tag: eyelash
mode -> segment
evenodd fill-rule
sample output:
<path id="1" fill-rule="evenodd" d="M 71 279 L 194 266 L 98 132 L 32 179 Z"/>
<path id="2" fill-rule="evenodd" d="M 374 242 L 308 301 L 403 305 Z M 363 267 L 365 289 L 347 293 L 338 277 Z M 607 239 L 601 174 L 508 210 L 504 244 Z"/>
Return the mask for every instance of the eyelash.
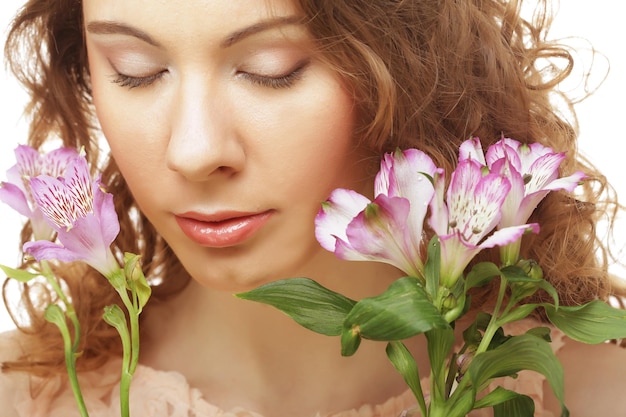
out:
<path id="1" fill-rule="evenodd" d="M 254 84 L 265 87 L 276 89 L 288 88 L 301 79 L 305 69 L 309 64 L 309 60 L 301 62 L 292 70 L 286 74 L 278 76 L 263 76 L 251 73 L 243 72 L 239 72 L 238 75 L 251 82 Z"/>
<path id="2" fill-rule="evenodd" d="M 130 76 L 117 72 L 114 76 L 113 83 L 117 84 L 121 87 L 126 87 L 129 89 L 147 87 L 151 85 L 162 77 L 166 71 L 162 71 L 155 74 L 147 76 L 138 77 Z"/>
<path id="3" fill-rule="evenodd" d="M 304 71 L 309 64 L 308 60 L 298 64 L 295 69 L 284 75 L 278 76 L 263 76 L 251 73 L 243 72 L 239 72 L 238 75 L 251 82 L 257 85 L 274 89 L 289 88 L 297 81 L 301 79 Z M 112 82 L 122 87 L 130 89 L 148 87 L 161 78 L 167 71 L 162 71 L 155 74 L 147 76 L 137 77 L 127 75 L 117 72 L 114 76 Z"/>

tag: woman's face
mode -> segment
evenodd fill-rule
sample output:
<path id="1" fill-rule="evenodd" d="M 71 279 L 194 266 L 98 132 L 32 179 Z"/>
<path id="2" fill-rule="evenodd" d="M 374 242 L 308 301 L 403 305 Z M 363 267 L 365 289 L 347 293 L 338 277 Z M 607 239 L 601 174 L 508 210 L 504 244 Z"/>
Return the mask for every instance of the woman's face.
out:
<path id="1" fill-rule="evenodd" d="M 371 165 L 355 145 L 353 102 L 337 75 L 318 59 L 313 39 L 299 22 L 300 15 L 290 0 L 188 0 L 181 2 L 154 0 L 84 0 L 83 4 L 90 73 L 96 112 L 113 155 L 140 207 L 194 278 L 206 286 L 237 291 L 311 270 L 311 264 L 327 257 L 314 238 L 314 217 L 321 203 L 335 187 L 352 188 L 364 192 L 371 179 L 367 173 Z"/>

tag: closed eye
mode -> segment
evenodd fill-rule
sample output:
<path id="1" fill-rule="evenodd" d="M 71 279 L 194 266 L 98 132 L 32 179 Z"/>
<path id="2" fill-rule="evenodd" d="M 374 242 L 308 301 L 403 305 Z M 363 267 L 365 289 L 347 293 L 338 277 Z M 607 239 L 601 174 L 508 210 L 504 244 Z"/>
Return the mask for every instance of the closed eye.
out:
<path id="1" fill-rule="evenodd" d="M 143 76 L 132 76 L 128 75 L 118 72 L 112 76 L 112 82 L 119 85 L 121 87 L 125 87 L 129 89 L 148 87 L 161 78 L 168 70 L 164 70 L 151 75 Z"/>
<path id="2" fill-rule="evenodd" d="M 298 63 L 295 68 L 284 74 L 276 75 L 267 75 L 241 71 L 237 72 L 239 76 L 259 86 L 273 88 L 275 89 L 288 88 L 292 86 L 301 79 L 306 69 L 310 63 L 310 59 L 308 59 Z"/>

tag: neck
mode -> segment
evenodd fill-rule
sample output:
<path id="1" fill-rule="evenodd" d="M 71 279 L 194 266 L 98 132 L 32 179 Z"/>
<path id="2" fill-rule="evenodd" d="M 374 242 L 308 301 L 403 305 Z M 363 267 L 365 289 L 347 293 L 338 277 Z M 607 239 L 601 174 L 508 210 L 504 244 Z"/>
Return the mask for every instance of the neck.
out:
<path id="1" fill-rule="evenodd" d="M 146 337 L 142 349 L 142 361 L 147 365 L 163 370 L 173 370 L 182 373 L 192 386 L 201 390 L 209 402 L 227 410 L 238 406 L 259 412 L 267 416 L 305 416 L 354 408 L 366 403 L 379 403 L 406 390 L 406 386 L 386 357 L 384 344 L 365 341 L 354 356 L 347 358 L 341 356 L 339 338 L 319 335 L 299 326 L 288 317 L 272 307 L 236 298 L 230 293 L 209 289 L 192 282 L 181 294 L 163 304 L 154 306 L 146 318 L 144 326 Z M 322 284 L 355 299 L 380 294 L 399 273 L 386 265 L 357 262 L 343 262 L 323 277 Z M 416 345 L 423 342 L 421 338 L 414 342 L 413 351 L 425 353 L 425 348 Z M 422 353 L 419 363 L 426 359 Z M 316 276 L 305 273 L 298 276 Z"/>

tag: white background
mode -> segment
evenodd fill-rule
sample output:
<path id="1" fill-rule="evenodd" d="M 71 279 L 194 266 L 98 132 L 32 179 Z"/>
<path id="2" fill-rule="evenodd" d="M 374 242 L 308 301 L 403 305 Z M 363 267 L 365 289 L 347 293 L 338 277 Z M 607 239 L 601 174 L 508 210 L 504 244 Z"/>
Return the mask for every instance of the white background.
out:
<path id="1" fill-rule="evenodd" d="M 608 58 L 611 69 L 603 85 L 593 96 L 577 106 L 581 128 L 581 139 L 580 146 L 584 154 L 601 167 L 617 189 L 620 195 L 626 194 L 626 181 L 623 177 L 622 171 L 625 164 L 623 151 L 626 138 L 623 128 L 626 108 L 624 101 L 626 94 L 626 62 L 623 49 L 626 38 L 624 34 L 622 14 L 618 13 L 612 0 L 597 0 L 592 3 L 579 0 L 564 0 L 553 27 L 552 38 L 568 37 L 573 36 L 582 39 L 572 40 L 575 44 L 589 46 L 581 40 L 585 39 Z M 17 143 L 23 143 L 25 139 L 25 122 L 20 116 L 26 96 L 5 71 L 0 70 L 0 181 L 5 179 L 5 172 L 13 163 L 13 150 Z M 17 244 L 21 218 L 0 202 L 0 264 L 15 266 L 18 260 Z M 0 31 L 3 45 L 7 24 L 24 0 L 0 0 Z M 0 332 L 13 326 L 1 305 L 0 305 Z M 602 77 L 607 67 L 606 59 L 596 57 L 597 72 Z M 626 238 L 626 233 L 616 230 L 617 236 Z M 579 92 L 584 86 L 574 86 Z"/>

